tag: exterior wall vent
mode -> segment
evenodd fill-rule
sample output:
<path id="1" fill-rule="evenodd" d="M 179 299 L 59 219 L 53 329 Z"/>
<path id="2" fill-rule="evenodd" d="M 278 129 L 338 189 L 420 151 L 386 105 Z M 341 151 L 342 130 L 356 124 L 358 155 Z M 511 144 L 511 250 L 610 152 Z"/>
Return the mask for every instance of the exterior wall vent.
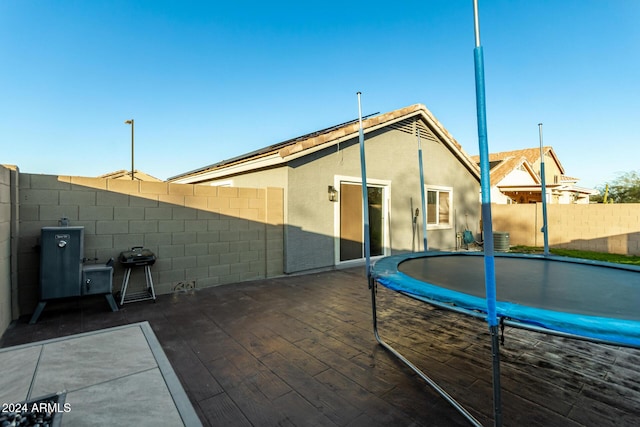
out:
<path id="1" fill-rule="evenodd" d="M 415 129 L 414 125 L 415 121 L 415 118 L 408 118 L 390 125 L 391 128 L 398 130 L 405 133 L 411 134 L 415 134 Z"/>
<path id="2" fill-rule="evenodd" d="M 418 136 L 418 128 L 420 131 L 420 138 L 423 140 L 429 140 L 435 142 L 439 142 L 439 141 L 430 129 L 425 125 L 423 121 L 418 119 L 415 117 L 411 117 L 395 123 L 391 124 L 390 127 L 396 130 L 409 134 Z"/>

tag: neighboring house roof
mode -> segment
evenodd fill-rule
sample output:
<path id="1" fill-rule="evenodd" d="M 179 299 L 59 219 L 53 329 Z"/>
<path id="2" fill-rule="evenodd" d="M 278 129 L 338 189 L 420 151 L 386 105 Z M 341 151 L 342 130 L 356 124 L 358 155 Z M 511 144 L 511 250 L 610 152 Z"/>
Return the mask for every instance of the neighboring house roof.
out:
<path id="1" fill-rule="evenodd" d="M 115 179 L 131 179 L 131 170 L 119 170 L 102 175 L 98 176 L 98 178 Z M 137 170 L 134 170 L 134 176 L 135 180 L 144 181 L 161 182 L 162 180 Z"/>
<path id="2" fill-rule="evenodd" d="M 491 187 L 497 186 L 500 191 L 505 192 L 520 191 L 541 192 L 541 178 L 538 171 L 534 169 L 534 165 L 540 163 L 540 147 L 535 148 L 531 148 L 494 153 L 489 154 L 490 174 Z M 568 191 L 577 194 L 591 195 L 600 193 L 596 190 L 580 187 L 575 185 L 580 179 L 564 175 L 564 169 L 551 146 L 543 147 L 543 151 L 546 157 L 550 157 L 556 164 L 560 173 L 559 183 L 553 184 L 546 184 L 547 189 L 553 192 L 560 191 Z M 501 182 L 517 168 L 522 166 L 534 180 L 534 184 L 525 183 Z M 477 155 L 472 157 L 473 161 L 479 164 L 480 159 Z"/>
<path id="3" fill-rule="evenodd" d="M 571 185 L 561 184 L 550 184 L 546 186 L 547 190 L 552 192 L 563 191 L 570 191 L 576 193 L 592 195 L 599 194 L 599 191 L 597 190 L 581 187 Z M 522 185 L 509 185 L 499 186 L 499 189 L 503 191 L 521 191 L 540 192 L 540 185 L 528 185 L 524 184 Z"/>
<path id="4" fill-rule="evenodd" d="M 510 157 L 523 157 L 532 165 L 539 161 L 540 161 L 540 147 L 509 151 L 490 154 L 490 161 L 497 161 L 506 159 Z M 562 174 L 564 174 L 564 169 L 559 160 L 555 152 L 551 146 L 545 146 L 543 149 L 544 154 L 550 156 L 554 160 Z"/>
<path id="5" fill-rule="evenodd" d="M 563 174 L 560 178 L 560 181 L 563 183 L 576 183 L 580 179 L 572 177 L 564 175 Z"/>
<path id="6" fill-rule="evenodd" d="M 525 149 L 515 150 L 489 154 L 490 172 L 490 176 L 491 186 L 496 185 L 512 171 L 525 161 L 525 167 L 533 173 L 537 182 L 541 182 L 538 172 L 533 169 L 533 165 L 540 160 L 540 148 L 529 148 Z M 543 148 L 544 153 L 552 158 L 557 165 L 560 172 L 564 175 L 564 169 L 559 160 L 552 147 L 547 146 Z M 472 156 L 473 161 L 478 165 L 480 161 L 480 156 Z"/>
<path id="7" fill-rule="evenodd" d="M 494 161 L 493 165 L 490 169 L 490 180 L 492 186 L 497 185 L 499 183 L 515 170 L 522 167 L 536 184 L 540 184 L 541 181 L 539 176 L 529 161 L 524 156 L 518 157 L 513 157 L 509 157 L 499 161 Z"/>
<path id="8" fill-rule="evenodd" d="M 340 143 L 358 136 L 359 132 L 359 119 L 351 121 L 317 131 L 226 160 L 188 172 L 168 178 L 168 181 L 187 181 L 192 183 L 219 178 L 221 176 L 284 163 L 288 161 Z M 451 150 L 468 170 L 479 180 L 479 170 L 477 165 L 459 144 L 425 106 L 421 104 L 416 104 L 410 106 L 379 115 L 365 117 L 362 121 L 363 130 L 365 134 L 393 124 L 400 126 L 402 121 L 414 117 L 420 117 L 429 127 Z"/>
<path id="9" fill-rule="evenodd" d="M 600 194 L 599 190 L 595 189 L 588 188 L 576 186 L 574 185 L 564 185 L 563 187 L 567 188 L 576 193 L 579 193 L 589 195 L 596 195 Z"/>

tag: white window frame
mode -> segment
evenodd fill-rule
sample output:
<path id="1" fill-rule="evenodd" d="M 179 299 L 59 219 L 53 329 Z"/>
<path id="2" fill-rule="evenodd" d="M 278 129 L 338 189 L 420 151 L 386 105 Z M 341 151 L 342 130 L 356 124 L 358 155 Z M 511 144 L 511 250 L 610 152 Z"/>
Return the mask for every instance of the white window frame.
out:
<path id="1" fill-rule="evenodd" d="M 429 204 L 428 203 L 428 193 L 429 191 L 437 193 L 436 198 L 437 203 L 436 206 L 436 212 L 439 212 L 440 193 L 447 192 L 449 196 L 449 222 L 444 224 L 439 224 L 439 215 L 436 219 L 436 223 L 429 223 L 430 219 L 428 216 L 429 211 L 427 207 L 427 230 L 453 229 L 453 224 L 452 224 L 454 208 L 453 207 L 453 187 L 446 186 L 430 185 L 425 185 L 425 193 L 427 196 L 427 200 L 425 201 L 425 205 Z"/>

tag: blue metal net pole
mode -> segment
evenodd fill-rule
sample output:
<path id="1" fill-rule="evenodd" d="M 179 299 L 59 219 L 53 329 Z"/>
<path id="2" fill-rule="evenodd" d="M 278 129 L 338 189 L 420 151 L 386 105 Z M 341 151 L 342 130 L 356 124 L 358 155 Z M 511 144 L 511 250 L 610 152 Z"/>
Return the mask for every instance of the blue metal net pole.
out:
<path id="1" fill-rule="evenodd" d="M 502 418 L 499 349 L 499 326 L 496 311 L 496 290 L 495 267 L 490 188 L 490 174 L 486 114 L 486 107 L 483 50 L 480 41 L 478 9 L 477 0 L 473 0 L 475 36 L 474 63 L 475 67 L 476 98 L 481 180 L 481 209 L 483 222 L 484 242 L 484 250 L 485 282 L 487 306 L 487 320 L 491 336 L 493 372 L 494 426 L 502 426 Z"/>

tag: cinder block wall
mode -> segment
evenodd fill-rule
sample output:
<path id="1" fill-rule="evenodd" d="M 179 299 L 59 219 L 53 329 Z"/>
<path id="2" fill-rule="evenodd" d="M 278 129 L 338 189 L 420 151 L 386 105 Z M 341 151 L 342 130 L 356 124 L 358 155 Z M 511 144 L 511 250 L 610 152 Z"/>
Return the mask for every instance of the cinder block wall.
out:
<path id="1" fill-rule="evenodd" d="M 142 246 L 153 251 L 157 257 L 156 263 L 151 267 L 156 293 L 161 294 L 192 288 L 198 288 L 281 275 L 283 271 L 283 190 L 276 188 L 261 189 L 218 187 L 184 184 L 29 174 L 20 174 L 19 187 L 20 232 L 18 250 L 19 314 L 33 313 L 38 300 L 39 266 L 39 241 L 41 227 L 58 226 L 61 218 L 68 218 L 70 225 L 85 227 L 85 258 L 96 258 L 102 263 L 135 246 Z M 133 269 L 131 280 L 132 292 L 144 288 L 143 268 Z M 119 291 L 125 268 L 115 263 L 114 291 Z"/>
<path id="2" fill-rule="evenodd" d="M 609 204 L 569 205 L 547 204 L 548 237 L 550 246 L 592 251 L 632 255 L 640 255 L 640 204 Z M 541 229 L 543 224 L 542 203 L 535 204 L 509 205 L 492 205 L 493 231 L 506 231 L 510 233 L 510 245 L 544 246 L 544 239 Z"/>
<path id="3" fill-rule="evenodd" d="M 11 173 L 10 169 L 0 165 L 0 331 L 4 331 L 12 320 L 11 301 L 12 301 L 11 282 L 11 184 Z"/>

